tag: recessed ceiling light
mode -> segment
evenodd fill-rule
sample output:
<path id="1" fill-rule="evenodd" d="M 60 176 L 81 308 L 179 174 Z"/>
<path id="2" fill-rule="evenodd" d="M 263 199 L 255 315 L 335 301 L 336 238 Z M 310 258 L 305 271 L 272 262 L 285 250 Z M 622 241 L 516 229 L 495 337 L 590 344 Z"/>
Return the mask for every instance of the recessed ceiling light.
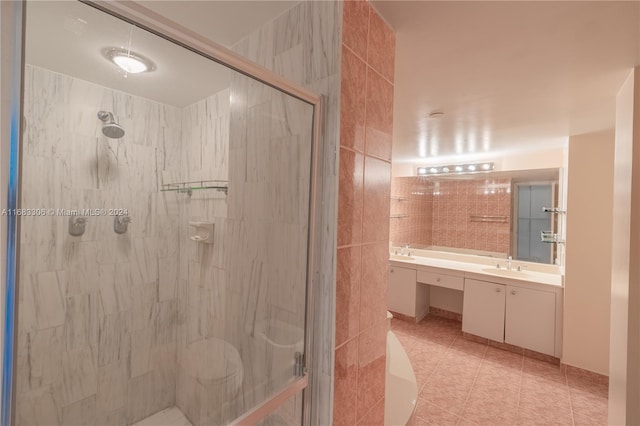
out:
<path id="1" fill-rule="evenodd" d="M 433 167 L 429 169 L 430 173 L 437 173 L 438 171 L 438 169 L 434 167 Z"/>
<path id="2" fill-rule="evenodd" d="M 461 166 L 455 166 L 455 171 L 457 172 L 461 172 L 463 171 L 463 167 Z"/>
<path id="3" fill-rule="evenodd" d="M 112 47 L 103 49 L 103 56 L 115 64 L 127 73 L 136 74 L 146 72 L 150 72 L 156 69 L 155 64 L 149 59 L 142 55 L 123 48 Z"/>
<path id="4" fill-rule="evenodd" d="M 474 171 L 476 170 L 476 166 L 474 165 L 469 165 L 468 168 L 469 171 Z"/>

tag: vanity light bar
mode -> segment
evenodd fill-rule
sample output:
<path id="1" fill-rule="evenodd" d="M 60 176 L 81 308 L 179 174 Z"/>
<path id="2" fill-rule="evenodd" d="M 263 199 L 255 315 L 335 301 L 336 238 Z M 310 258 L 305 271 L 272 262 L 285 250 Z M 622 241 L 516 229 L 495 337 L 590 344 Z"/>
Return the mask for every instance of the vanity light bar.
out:
<path id="1" fill-rule="evenodd" d="M 475 163 L 452 165 L 439 166 L 419 167 L 417 169 L 417 175 L 420 176 L 434 175 L 451 174 L 474 173 L 490 171 L 494 169 L 494 162 L 484 162 L 482 163 Z"/>

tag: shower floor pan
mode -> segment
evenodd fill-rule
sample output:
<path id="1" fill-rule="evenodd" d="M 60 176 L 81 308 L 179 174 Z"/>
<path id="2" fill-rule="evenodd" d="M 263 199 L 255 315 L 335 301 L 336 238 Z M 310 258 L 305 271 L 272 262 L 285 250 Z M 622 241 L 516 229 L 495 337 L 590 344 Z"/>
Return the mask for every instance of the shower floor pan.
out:
<path id="1" fill-rule="evenodd" d="M 133 426 L 192 426 L 192 424 L 181 411 L 179 408 L 174 406 L 163 410 L 152 415 L 132 425 Z"/>

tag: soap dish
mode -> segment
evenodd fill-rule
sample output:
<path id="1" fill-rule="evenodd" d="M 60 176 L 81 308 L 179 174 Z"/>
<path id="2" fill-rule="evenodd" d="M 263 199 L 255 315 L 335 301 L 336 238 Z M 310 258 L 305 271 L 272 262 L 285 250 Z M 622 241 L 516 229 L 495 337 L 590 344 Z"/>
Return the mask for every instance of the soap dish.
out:
<path id="1" fill-rule="evenodd" d="M 210 222 L 197 222 L 193 221 L 189 222 L 189 226 L 194 227 L 196 232 L 191 232 L 190 239 L 197 242 L 207 244 L 213 244 L 214 228 L 214 223 Z"/>

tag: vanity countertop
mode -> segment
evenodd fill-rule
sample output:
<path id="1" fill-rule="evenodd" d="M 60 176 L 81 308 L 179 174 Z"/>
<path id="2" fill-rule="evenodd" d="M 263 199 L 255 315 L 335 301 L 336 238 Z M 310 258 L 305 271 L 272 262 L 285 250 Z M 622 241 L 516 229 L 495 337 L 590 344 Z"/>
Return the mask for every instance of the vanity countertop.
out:
<path id="1" fill-rule="evenodd" d="M 446 274 L 462 275 L 466 278 L 489 281 L 499 283 L 508 284 L 521 282 L 524 284 L 539 284 L 556 287 L 563 287 L 563 276 L 558 273 L 550 273 L 531 270 L 526 269 L 520 273 L 515 270 L 516 266 L 513 266 L 514 270 L 508 271 L 505 267 L 506 263 L 506 259 L 497 259 L 483 260 L 483 263 L 436 258 L 436 257 L 414 255 L 410 256 L 391 255 L 389 261 L 391 265 L 403 267 L 415 267 L 419 270 L 429 270 Z M 514 265 L 523 265 L 522 262 L 514 261 Z M 500 264 L 502 268 L 496 268 L 496 263 Z"/>

